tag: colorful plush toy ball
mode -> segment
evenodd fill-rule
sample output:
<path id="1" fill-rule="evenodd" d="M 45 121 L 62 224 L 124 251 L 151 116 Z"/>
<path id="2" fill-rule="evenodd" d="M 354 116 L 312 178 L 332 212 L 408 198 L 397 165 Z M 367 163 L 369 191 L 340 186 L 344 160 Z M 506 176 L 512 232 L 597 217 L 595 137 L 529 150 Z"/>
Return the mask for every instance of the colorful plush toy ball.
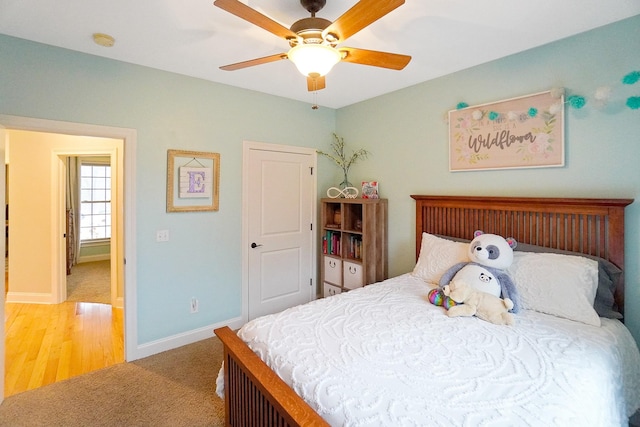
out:
<path id="1" fill-rule="evenodd" d="M 440 293 L 438 289 L 431 289 L 428 294 L 428 298 L 430 302 L 431 303 L 437 306 L 442 306 L 443 304 L 443 298 L 445 297 L 441 291 Z"/>
<path id="2" fill-rule="evenodd" d="M 434 288 L 429 291 L 428 296 L 429 301 L 433 304 L 437 306 L 442 306 L 447 309 L 458 304 L 453 300 L 447 296 L 445 296 L 441 289 Z"/>
<path id="3" fill-rule="evenodd" d="M 446 295 L 443 304 L 443 305 L 448 311 L 451 307 L 461 304 L 455 301 L 451 298 L 447 296 Z"/>

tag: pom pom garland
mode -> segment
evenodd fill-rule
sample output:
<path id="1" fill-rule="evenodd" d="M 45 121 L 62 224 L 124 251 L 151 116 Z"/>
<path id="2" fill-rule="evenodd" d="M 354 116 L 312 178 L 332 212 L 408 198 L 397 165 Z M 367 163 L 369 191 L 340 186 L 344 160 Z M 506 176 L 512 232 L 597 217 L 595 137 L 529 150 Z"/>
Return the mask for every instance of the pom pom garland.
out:
<path id="1" fill-rule="evenodd" d="M 640 71 L 634 71 L 624 76 L 622 80 L 623 84 L 629 85 L 634 84 L 640 80 Z"/>
<path id="2" fill-rule="evenodd" d="M 602 86 L 597 88 L 594 94 L 593 98 L 595 99 L 595 103 L 596 107 L 602 108 L 602 107 L 606 106 L 608 102 L 611 95 L 611 87 L 607 86 Z"/>
<path id="3" fill-rule="evenodd" d="M 528 117 L 535 118 L 539 113 L 538 108 L 530 107 L 526 112 L 510 111 L 502 113 L 494 111 L 486 112 L 479 109 L 474 110 L 471 114 L 472 119 L 480 121 L 486 115 L 489 120 L 494 121 L 505 117 L 512 122 L 518 120 L 523 121 Z M 594 102 L 594 106 L 598 108 L 605 107 L 611 98 L 613 90 L 612 87 L 607 85 L 598 87 L 591 98 Z M 587 105 L 587 100 L 583 95 L 574 94 L 566 98 L 565 102 L 571 107 L 575 109 L 581 109 Z M 631 71 L 621 79 L 624 85 L 632 85 L 640 82 L 640 71 Z M 636 110 L 640 109 L 640 96 L 632 96 L 627 98 L 625 105 L 632 110 Z M 554 115 L 562 111 L 564 107 L 563 102 L 559 101 L 549 106 L 550 107 L 544 113 Z M 551 98 L 560 99 L 565 95 L 565 88 L 561 87 L 555 87 L 550 90 Z M 466 102 L 459 102 L 456 106 L 458 110 L 470 107 Z"/>
<path id="4" fill-rule="evenodd" d="M 636 110 L 640 108 L 640 97 L 629 97 L 627 100 L 626 105 L 631 109 Z"/>
<path id="5" fill-rule="evenodd" d="M 576 109 L 580 109 L 584 107 L 586 105 L 586 101 L 584 97 L 577 95 L 571 95 L 567 100 L 567 101 L 570 105 L 572 107 Z"/>
<path id="6" fill-rule="evenodd" d="M 597 87 L 594 97 L 597 101 L 605 102 L 610 98 L 611 92 L 612 90 L 610 86 L 603 86 L 598 88 Z"/>

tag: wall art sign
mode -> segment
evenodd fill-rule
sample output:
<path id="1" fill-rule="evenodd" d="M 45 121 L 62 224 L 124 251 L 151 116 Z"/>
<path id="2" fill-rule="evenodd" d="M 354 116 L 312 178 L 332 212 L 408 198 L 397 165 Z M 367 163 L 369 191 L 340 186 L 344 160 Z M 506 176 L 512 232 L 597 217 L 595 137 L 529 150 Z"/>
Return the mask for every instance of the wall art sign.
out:
<path id="1" fill-rule="evenodd" d="M 179 168 L 179 198 L 207 198 L 212 196 L 212 186 L 213 182 L 212 177 L 213 169 L 204 166 L 196 167 L 191 167 L 183 166 Z M 198 161 L 194 157 L 194 161 Z"/>
<path id="2" fill-rule="evenodd" d="M 564 167 L 564 96 L 554 97 L 550 91 L 507 100 L 449 111 L 449 171 L 462 171 L 519 168 L 554 167 Z"/>
<path id="3" fill-rule="evenodd" d="M 214 211 L 219 209 L 220 154 L 216 153 L 176 150 L 167 150 L 167 212 Z"/>

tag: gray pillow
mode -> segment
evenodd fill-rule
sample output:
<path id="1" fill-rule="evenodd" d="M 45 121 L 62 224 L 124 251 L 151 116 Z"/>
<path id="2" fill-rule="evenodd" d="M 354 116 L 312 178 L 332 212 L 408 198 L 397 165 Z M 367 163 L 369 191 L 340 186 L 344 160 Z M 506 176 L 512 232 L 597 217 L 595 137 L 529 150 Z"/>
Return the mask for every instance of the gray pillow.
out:
<path id="1" fill-rule="evenodd" d="M 514 251 L 541 253 L 554 253 L 584 257 L 592 259 L 598 262 L 598 284 L 596 296 L 594 303 L 594 308 L 600 317 L 619 319 L 623 318 L 615 301 L 614 294 L 615 290 L 619 283 L 623 278 L 622 270 L 609 261 L 599 257 L 575 252 L 522 243 L 518 243 Z M 436 235 L 439 237 L 459 242 L 470 242 L 470 239 L 457 238 L 448 236 Z"/>

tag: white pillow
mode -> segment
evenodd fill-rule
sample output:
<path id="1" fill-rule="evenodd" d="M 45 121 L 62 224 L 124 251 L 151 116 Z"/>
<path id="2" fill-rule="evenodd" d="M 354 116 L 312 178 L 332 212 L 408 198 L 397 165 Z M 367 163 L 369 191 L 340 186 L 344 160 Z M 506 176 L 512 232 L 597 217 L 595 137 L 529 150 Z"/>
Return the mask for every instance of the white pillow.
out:
<path id="1" fill-rule="evenodd" d="M 593 306 L 598 284 L 598 262 L 584 257 L 550 253 L 542 253 L 520 252 L 515 251 L 512 265 L 507 270 L 519 293 L 522 308 L 553 315 L 595 326 L 600 326 L 600 319 Z"/>
<path id="2" fill-rule="evenodd" d="M 468 253 L 469 243 L 456 242 L 438 237 L 427 233 L 423 233 L 419 258 L 413 271 L 413 275 L 420 278 L 429 283 L 438 284 L 441 277 L 447 270 L 456 264 L 462 262 L 469 262 Z"/>

